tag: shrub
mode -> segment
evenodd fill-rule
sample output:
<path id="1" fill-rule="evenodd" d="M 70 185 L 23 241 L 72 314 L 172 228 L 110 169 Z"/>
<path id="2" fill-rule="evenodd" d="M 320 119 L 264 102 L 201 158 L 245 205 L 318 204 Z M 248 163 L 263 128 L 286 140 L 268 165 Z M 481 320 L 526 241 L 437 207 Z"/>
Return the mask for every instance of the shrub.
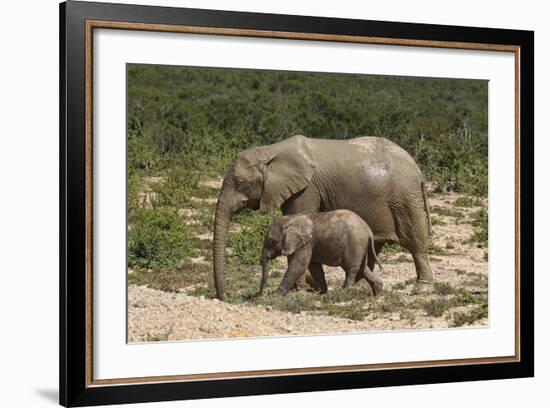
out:
<path id="1" fill-rule="evenodd" d="M 417 160 L 424 173 L 432 183 L 436 192 L 461 192 L 472 195 L 487 196 L 488 180 L 487 150 L 486 137 L 479 145 L 479 140 L 474 141 L 470 138 L 456 138 L 451 136 L 453 130 L 449 129 L 450 134 L 426 142 L 419 140 L 416 145 L 412 146 L 407 149 Z"/>
<path id="2" fill-rule="evenodd" d="M 260 257 L 262 251 L 265 235 L 273 219 L 279 214 L 275 213 L 263 214 L 257 211 L 246 210 L 234 218 L 234 222 L 241 226 L 241 231 L 230 233 L 228 242 L 228 246 L 233 248 L 234 252 L 233 256 L 243 265 L 259 265 Z"/>
<path id="3" fill-rule="evenodd" d="M 164 178 L 161 182 L 152 184 L 151 187 L 155 193 L 157 193 L 156 205 L 180 208 L 190 202 L 194 190 L 198 189 L 199 174 L 193 170 L 191 164 L 183 160 L 181 160 L 168 170 Z"/>
<path id="4" fill-rule="evenodd" d="M 364 303 L 355 301 L 350 303 L 342 305 L 334 304 L 324 304 L 323 309 L 328 315 L 353 320 L 359 321 L 363 321 L 365 317 Z"/>
<path id="5" fill-rule="evenodd" d="M 129 118 L 128 129 L 128 153 L 127 151 L 128 169 L 131 171 L 138 170 L 149 171 L 158 167 L 160 159 L 159 155 L 155 151 L 154 145 L 152 139 L 145 136 L 143 133 L 142 123 L 133 116 Z"/>
<path id="6" fill-rule="evenodd" d="M 403 310 L 399 312 L 399 319 L 402 320 L 408 320 L 411 325 L 413 325 L 415 322 L 416 318 L 415 314 L 411 311 L 407 310 Z"/>
<path id="7" fill-rule="evenodd" d="M 448 283 L 446 282 L 434 282 L 434 289 L 437 294 L 445 296 L 446 295 L 451 295 L 456 293 L 456 289 Z"/>
<path id="8" fill-rule="evenodd" d="M 191 242 L 193 237 L 190 229 L 176 211 L 168 208 L 160 207 L 156 208 L 139 208 L 134 211 L 133 222 L 128 229 L 128 266 L 133 267 L 141 267 L 146 268 L 176 266 L 186 257 L 190 255 L 192 247 Z"/>
<path id="9" fill-rule="evenodd" d="M 465 313 L 459 312 L 455 312 L 452 317 L 453 321 L 453 326 L 458 327 L 462 326 L 466 324 L 472 324 L 477 321 L 488 317 L 488 306 L 487 302 L 486 302 Z"/>
<path id="10" fill-rule="evenodd" d="M 383 136 L 395 142 L 412 154 L 437 191 L 459 191 L 474 195 L 487 195 L 487 133 L 488 81 L 378 76 L 371 75 L 308 73 L 142 65 L 128 66 L 128 166 L 142 171 L 158 173 L 170 167 L 173 162 L 185 157 L 205 174 L 219 174 L 224 172 L 235 153 L 248 147 L 273 143 L 297 133 L 312 137 L 347 139 L 364 135 Z"/>
<path id="11" fill-rule="evenodd" d="M 299 313 L 303 311 L 314 310 L 318 309 L 317 300 L 318 296 L 311 293 L 300 291 L 295 292 L 291 291 L 285 296 L 281 296 L 277 294 L 265 294 L 261 299 L 261 304 L 271 307 L 278 310 L 294 313 Z"/>
<path id="12" fill-rule="evenodd" d="M 454 205 L 460 207 L 472 207 L 481 205 L 481 201 L 477 198 L 470 197 L 466 196 L 462 196 L 460 197 L 459 197 L 455 200 Z"/>
<path id="13" fill-rule="evenodd" d="M 473 222 L 472 223 L 475 229 L 475 231 L 470 238 L 469 241 L 473 243 L 477 243 L 487 247 L 488 241 L 488 214 L 487 209 L 483 208 L 478 211 L 472 215 Z"/>
<path id="14" fill-rule="evenodd" d="M 426 313 L 429 316 L 439 317 L 443 315 L 445 311 L 446 311 L 453 305 L 448 300 L 444 299 L 433 299 L 431 300 L 422 302 L 421 305 L 422 308 Z"/>
<path id="15" fill-rule="evenodd" d="M 378 310 L 384 313 L 392 313 L 397 311 L 406 306 L 406 303 L 398 292 L 385 292 L 382 301 L 378 306 Z"/>
<path id="16" fill-rule="evenodd" d="M 127 187 L 127 201 L 129 220 L 130 224 L 132 222 L 131 218 L 135 211 L 140 205 L 140 201 L 139 196 L 140 188 L 142 181 L 140 177 L 134 172 L 129 172 L 128 176 Z"/>

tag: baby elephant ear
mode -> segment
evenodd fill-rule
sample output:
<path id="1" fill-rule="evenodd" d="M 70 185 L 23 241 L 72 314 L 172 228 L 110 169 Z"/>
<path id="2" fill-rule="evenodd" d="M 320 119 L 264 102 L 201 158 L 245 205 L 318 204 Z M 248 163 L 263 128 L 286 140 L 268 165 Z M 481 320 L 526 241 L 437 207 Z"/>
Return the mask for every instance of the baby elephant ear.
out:
<path id="1" fill-rule="evenodd" d="M 287 256 L 306 245 L 312 240 L 313 232 L 313 223 L 306 215 L 300 215 L 302 216 L 291 217 L 288 222 L 283 228 L 283 243 L 282 254 Z"/>

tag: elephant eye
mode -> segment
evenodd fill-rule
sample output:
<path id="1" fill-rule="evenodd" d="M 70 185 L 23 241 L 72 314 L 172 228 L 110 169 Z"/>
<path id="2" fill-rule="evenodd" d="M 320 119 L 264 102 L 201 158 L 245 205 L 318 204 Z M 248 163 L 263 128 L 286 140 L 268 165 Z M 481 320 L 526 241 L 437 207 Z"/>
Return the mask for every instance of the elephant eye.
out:
<path id="1" fill-rule="evenodd" d="M 245 181 L 241 179 L 236 179 L 235 184 L 237 188 L 237 189 L 242 190 L 245 186 Z"/>

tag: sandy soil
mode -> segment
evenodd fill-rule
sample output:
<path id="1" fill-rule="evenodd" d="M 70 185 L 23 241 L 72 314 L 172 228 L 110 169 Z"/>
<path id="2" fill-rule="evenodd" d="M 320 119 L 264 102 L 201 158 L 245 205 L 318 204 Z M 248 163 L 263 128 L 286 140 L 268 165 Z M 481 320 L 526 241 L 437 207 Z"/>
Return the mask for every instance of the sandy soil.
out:
<path id="1" fill-rule="evenodd" d="M 273 310 L 270 306 L 252 305 L 235 305 L 208 299 L 189 296 L 184 293 L 168 293 L 143 287 L 130 286 L 128 293 L 128 329 L 130 342 L 165 341 L 175 340 L 299 335 L 342 333 L 413 329 L 442 328 L 448 327 L 446 318 L 425 316 L 411 324 L 409 320 L 401 319 L 397 313 L 388 318 L 367 319 L 360 321 L 303 312 L 296 314 Z"/>

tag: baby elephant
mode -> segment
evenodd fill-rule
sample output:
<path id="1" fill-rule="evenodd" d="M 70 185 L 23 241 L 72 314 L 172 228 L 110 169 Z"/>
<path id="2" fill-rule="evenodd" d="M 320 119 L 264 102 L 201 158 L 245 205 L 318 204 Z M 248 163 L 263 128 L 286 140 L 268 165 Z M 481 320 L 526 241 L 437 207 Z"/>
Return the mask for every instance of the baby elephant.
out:
<path id="1" fill-rule="evenodd" d="M 288 256 L 288 268 L 278 289 L 280 294 L 285 295 L 295 284 L 308 267 L 316 287 L 323 293 L 327 293 L 327 286 L 322 265 L 341 266 L 345 271 L 346 275 L 343 287 L 348 287 L 354 283 L 359 274 L 363 274 L 371 286 L 374 294 L 378 294 L 382 289 L 383 283 L 367 266 L 369 257 L 373 256 L 377 263 L 381 266 L 374 250 L 374 240 L 372 231 L 363 219 L 353 212 L 346 210 L 337 210 L 305 215 L 282 216 L 275 219 L 265 237 L 261 260 L 262 264 L 262 279 L 260 289 L 261 295 L 267 281 L 268 275 L 267 261 L 281 255 Z"/>

